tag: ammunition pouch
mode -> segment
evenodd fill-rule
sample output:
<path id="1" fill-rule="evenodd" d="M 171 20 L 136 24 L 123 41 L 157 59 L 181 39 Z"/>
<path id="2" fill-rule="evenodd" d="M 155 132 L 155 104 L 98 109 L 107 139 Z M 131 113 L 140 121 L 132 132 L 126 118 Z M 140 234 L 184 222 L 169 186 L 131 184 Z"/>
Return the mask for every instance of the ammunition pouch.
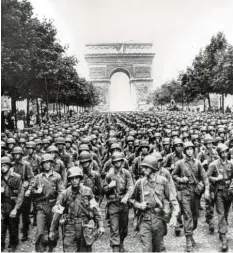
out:
<path id="1" fill-rule="evenodd" d="M 203 194 L 205 190 L 205 186 L 203 182 L 201 181 L 199 182 L 198 182 L 194 190 L 195 193 L 199 196 Z"/>
<path id="2" fill-rule="evenodd" d="M 84 222 L 82 222 L 82 228 L 83 236 L 85 240 L 85 242 L 87 246 L 91 246 L 94 243 L 98 236 L 97 226 L 94 220 L 92 218 L 91 220 Z"/>

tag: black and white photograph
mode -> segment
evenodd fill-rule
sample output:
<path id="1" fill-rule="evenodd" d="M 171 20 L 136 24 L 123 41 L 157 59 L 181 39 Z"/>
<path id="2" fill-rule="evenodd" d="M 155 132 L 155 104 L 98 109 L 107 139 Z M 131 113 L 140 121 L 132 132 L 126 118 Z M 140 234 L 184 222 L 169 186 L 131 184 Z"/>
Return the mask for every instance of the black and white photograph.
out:
<path id="1" fill-rule="evenodd" d="M 1 252 L 165 252 L 212 252 L 233 252 L 233 0 L 1 0 Z"/>

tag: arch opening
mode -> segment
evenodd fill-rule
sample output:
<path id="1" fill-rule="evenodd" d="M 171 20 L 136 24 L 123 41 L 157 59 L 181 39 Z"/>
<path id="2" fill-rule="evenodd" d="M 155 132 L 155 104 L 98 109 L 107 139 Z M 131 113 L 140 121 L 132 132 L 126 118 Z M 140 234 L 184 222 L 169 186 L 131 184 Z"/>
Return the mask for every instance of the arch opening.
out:
<path id="1" fill-rule="evenodd" d="M 132 86 L 131 86 L 129 77 L 126 73 L 121 71 L 117 71 L 111 75 L 111 82 L 109 92 L 109 101 L 110 111 L 130 111 L 134 109 L 133 96 L 134 92 L 132 92 Z"/>

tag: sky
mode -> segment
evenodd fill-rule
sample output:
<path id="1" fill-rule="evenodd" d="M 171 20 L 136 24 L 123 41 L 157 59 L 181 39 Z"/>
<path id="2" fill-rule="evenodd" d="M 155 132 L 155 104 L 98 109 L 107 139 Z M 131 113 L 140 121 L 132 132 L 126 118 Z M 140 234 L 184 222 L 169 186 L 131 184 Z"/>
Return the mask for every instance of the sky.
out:
<path id="1" fill-rule="evenodd" d="M 153 69 L 154 87 L 158 87 L 165 82 L 177 77 L 179 71 L 185 70 L 187 66 L 191 65 L 192 61 L 199 51 L 209 43 L 212 36 L 220 31 L 224 32 L 229 43 L 233 44 L 233 0 L 28 0 L 33 4 L 35 14 L 40 20 L 44 17 L 54 20 L 54 24 L 58 32 L 57 36 L 62 44 L 69 44 L 68 54 L 74 54 L 79 58 L 79 63 L 77 69 L 80 76 L 88 78 L 88 69 L 84 57 L 84 52 L 85 44 L 91 43 L 110 42 L 125 42 L 129 41 L 146 42 L 152 42 L 154 47 L 155 56 L 153 64 Z"/>

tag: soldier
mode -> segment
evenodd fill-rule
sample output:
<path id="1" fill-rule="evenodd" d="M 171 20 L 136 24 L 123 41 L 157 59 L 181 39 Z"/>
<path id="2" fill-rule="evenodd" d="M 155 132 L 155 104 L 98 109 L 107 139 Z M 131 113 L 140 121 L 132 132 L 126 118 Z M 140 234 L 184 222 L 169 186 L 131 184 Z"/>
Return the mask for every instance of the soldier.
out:
<path id="1" fill-rule="evenodd" d="M 7 156 L 1 157 L 1 212 L 2 216 L 1 221 L 1 251 L 5 250 L 5 241 L 7 230 L 9 228 L 9 247 L 11 247 L 11 251 L 16 251 L 16 248 L 19 242 L 18 236 L 19 218 L 19 211 L 21 206 L 23 202 L 24 194 L 24 188 L 22 187 L 22 183 L 21 176 L 15 173 L 10 169 L 11 165 L 11 159 Z"/>
<path id="2" fill-rule="evenodd" d="M 112 156 L 112 163 L 114 167 L 110 169 L 106 176 L 104 184 L 104 191 L 106 195 L 107 199 L 107 206 L 109 215 L 110 227 L 110 245 L 112 248 L 113 252 L 125 252 L 124 245 L 124 241 L 127 236 L 128 228 L 128 222 L 129 208 L 127 204 L 128 201 L 131 196 L 133 189 L 133 183 L 132 178 L 128 170 L 122 167 L 124 159 L 123 154 L 119 152 L 115 152 Z"/>
<path id="3" fill-rule="evenodd" d="M 28 162 L 30 165 L 32 169 L 34 176 L 38 175 L 40 172 L 40 167 L 41 157 L 38 156 L 35 152 L 36 143 L 32 141 L 30 141 L 26 143 L 27 152 L 28 154 L 27 156 L 23 158 L 23 160 Z M 33 200 L 33 226 L 36 226 L 36 212 L 35 203 Z M 26 238 L 27 237 L 23 238 L 26 239 Z"/>
<path id="4" fill-rule="evenodd" d="M 205 149 L 198 154 L 197 159 L 201 161 L 203 168 L 204 166 L 205 171 L 207 171 L 210 164 L 212 162 L 217 159 L 218 159 L 218 155 L 216 151 L 213 147 L 213 145 L 214 139 L 210 136 L 206 135 L 204 139 L 204 143 Z M 214 215 L 214 189 L 212 184 L 210 187 L 210 198 L 205 200 L 206 208 L 206 222 L 209 226 L 209 230 L 211 234 L 212 233 L 214 232 L 214 223 L 213 219 Z"/>
<path id="5" fill-rule="evenodd" d="M 129 157 L 133 154 L 134 154 L 135 151 L 134 146 L 134 137 L 132 136 L 127 136 L 126 139 L 126 145 L 127 145 L 125 149 L 124 150 L 124 154 L 127 160 L 129 160 Z"/>
<path id="6" fill-rule="evenodd" d="M 20 138 L 18 142 L 20 147 L 21 147 L 24 153 L 23 157 L 24 156 L 28 155 L 27 154 L 26 143 L 26 139 L 24 138 Z"/>
<path id="7" fill-rule="evenodd" d="M 67 153 L 69 153 L 72 158 L 73 163 L 74 163 L 76 162 L 78 158 L 78 154 L 72 147 L 72 139 L 67 137 L 66 139 L 65 137 L 65 149 Z"/>
<path id="8" fill-rule="evenodd" d="M 231 204 L 233 198 L 229 194 L 229 187 L 233 178 L 233 164 L 229 161 L 227 159 L 229 148 L 224 144 L 219 144 L 217 147 L 217 151 L 220 158 L 216 160 L 209 165 L 209 168 L 207 173 L 210 181 L 214 188 L 215 200 L 216 208 L 218 216 L 218 229 L 219 237 L 222 243 L 222 251 L 228 251 L 228 245 L 226 236 L 227 232 L 228 222 L 228 216 Z"/>
<path id="9" fill-rule="evenodd" d="M 7 146 L 7 150 L 8 154 L 11 154 L 12 150 L 16 144 L 16 142 L 14 138 L 8 138 L 6 142 Z"/>
<path id="10" fill-rule="evenodd" d="M 43 157 L 41 156 L 46 152 L 44 151 L 43 151 L 42 147 L 42 143 L 41 139 L 38 138 L 33 141 L 36 143 L 36 147 L 35 152 L 39 157 Z"/>
<path id="11" fill-rule="evenodd" d="M 141 154 L 136 158 L 135 159 L 132 166 L 132 170 L 133 176 L 135 180 L 139 179 L 139 178 L 144 176 L 142 170 L 141 165 L 145 156 L 147 156 L 149 153 L 150 148 L 149 143 L 148 141 L 142 140 L 140 143 L 139 152 L 141 152 Z"/>
<path id="12" fill-rule="evenodd" d="M 48 251 L 51 252 L 56 245 L 56 242 L 49 239 L 47 240 L 48 235 L 53 216 L 52 210 L 56 203 L 59 201 L 61 194 L 64 190 L 64 188 L 61 177 L 58 173 L 53 170 L 53 165 L 54 161 L 52 156 L 49 154 L 43 154 L 41 161 L 42 168 L 42 172 L 35 177 L 35 182 L 32 189 L 32 192 L 35 199 L 37 211 L 37 227 L 35 247 L 36 252 L 45 252 L 48 245 Z"/>
<path id="13" fill-rule="evenodd" d="M 205 186 L 205 198 L 208 199 L 209 197 L 209 182 L 205 171 L 199 160 L 194 158 L 194 147 L 193 143 L 188 141 L 184 145 L 184 150 L 185 158 L 179 161 L 175 164 L 175 168 L 172 173 L 173 178 L 177 183 L 177 187 L 181 194 L 181 198 L 180 200 L 182 211 L 184 223 L 184 230 L 186 238 L 186 244 L 187 252 L 192 252 L 195 246 L 195 242 L 193 238 L 193 231 L 196 229 L 198 220 L 201 194 Z"/>
<path id="14" fill-rule="evenodd" d="M 174 209 L 173 218 L 170 225 L 174 226 L 176 222 L 176 217 L 179 212 L 179 208 L 177 203 L 174 197 L 171 193 L 167 179 L 165 177 L 158 175 L 158 161 L 155 156 L 151 155 L 147 155 L 142 163 L 142 167 L 144 168 L 145 177 L 138 179 L 135 185 L 132 197 L 131 198 L 133 204 L 135 208 L 139 210 L 140 214 L 139 219 L 139 223 L 140 237 L 142 245 L 142 252 L 161 252 L 161 243 L 166 232 L 166 227 L 165 223 L 169 222 L 171 214 L 170 203 L 173 202 Z"/>
<path id="15" fill-rule="evenodd" d="M 64 164 L 66 169 L 68 169 L 73 166 L 75 165 L 73 164 L 71 155 L 66 152 L 65 149 L 65 142 L 63 138 L 59 137 L 56 140 L 56 146 L 58 150 L 58 157 L 62 160 Z"/>
<path id="16" fill-rule="evenodd" d="M 61 177 L 63 182 L 64 187 L 66 187 L 67 181 L 67 174 L 65 166 L 63 162 L 58 156 L 58 151 L 57 147 L 56 147 L 52 145 L 48 147 L 47 152 L 48 153 L 52 155 L 54 163 L 53 164 L 53 170 L 59 174 L 60 174 Z"/>
<path id="17" fill-rule="evenodd" d="M 162 140 L 163 150 L 159 153 L 161 153 L 162 157 L 166 157 L 166 155 L 170 154 L 172 152 L 171 149 L 171 142 L 170 138 L 165 138 Z"/>
<path id="18" fill-rule="evenodd" d="M 21 178 L 23 182 L 23 186 L 25 191 L 25 195 L 23 203 L 21 207 L 22 219 L 22 232 L 23 234 L 22 241 L 26 241 L 28 238 L 28 232 L 30 223 L 30 219 L 29 215 L 31 207 L 31 189 L 34 182 L 34 175 L 30 163 L 22 159 L 24 153 L 21 147 L 14 147 L 12 151 L 13 160 L 14 162 L 13 171 L 21 176 Z"/>
<path id="19" fill-rule="evenodd" d="M 62 194 L 57 206 L 52 222 L 49 236 L 51 240 L 55 240 L 57 236 L 56 234 L 58 230 L 59 224 L 59 220 L 63 214 L 63 218 L 60 223 L 62 228 L 63 238 L 63 252 L 91 252 L 91 244 L 93 243 L 93 239 L 90 237 L 94 237 L 93 231 L 89 234 L 89 238 L 86 238 L 86 234 L 84 232 L 85 228 L 85 224 L 90 224 L 90 221 L 96 220 L 98 228 L 98 235 L 102 235 L 104 232 L 103 223 L 99 207 L 95 200 L 91 189 L 81 184 L 80 183 L 83 178 L 83 173 L 81 168 L 77 167 L 73 167 L 68 170 L 68 178 L 71 182 L 71 186 L 65 190 Z M 89 228 L 91 231 L 92 227 Z"/>
<path id="20" fill-rule="evenodd" d="M 103 194 L 101 184 L 100 175 L 97 170 L 96 172 L 93 168 L 93 160 L 90 152 L 86 151 L 82 151 L 79 157 L 80 165 L 80 166 L 83 170 L 83 181 L 82 181 L 84 185 L 90 188 L 95 196 L 96 202 L 97 200 L 99 204 L 101 203 L 103 198 Z"/>

